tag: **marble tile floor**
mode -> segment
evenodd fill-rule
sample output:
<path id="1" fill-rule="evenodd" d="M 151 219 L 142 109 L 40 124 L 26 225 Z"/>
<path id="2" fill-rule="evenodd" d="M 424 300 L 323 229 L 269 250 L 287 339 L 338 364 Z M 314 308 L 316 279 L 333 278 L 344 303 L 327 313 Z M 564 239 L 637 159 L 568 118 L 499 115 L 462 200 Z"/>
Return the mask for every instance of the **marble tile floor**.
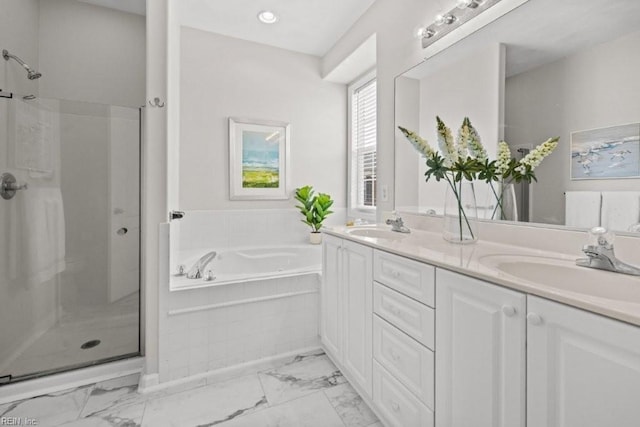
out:
<path id="1" fill-rule="evenodd" d="M 212 426 L 225 427 L 383 427 L 376 417 L 325 354 L 321 350 L 297 356 L 273 368 L 220 382 L 202 381 L 190 388 L 178 387 L 148 394 L 139 394 L 137 390 L 138 376 L 134 375 L 16 402 L 0 405 L 0 420 L 18 416 L 24 426 L 29 419 L 37 421 L 39 426 L 126 427 L 142 426 L 155 427 L 208 427 Z"/>

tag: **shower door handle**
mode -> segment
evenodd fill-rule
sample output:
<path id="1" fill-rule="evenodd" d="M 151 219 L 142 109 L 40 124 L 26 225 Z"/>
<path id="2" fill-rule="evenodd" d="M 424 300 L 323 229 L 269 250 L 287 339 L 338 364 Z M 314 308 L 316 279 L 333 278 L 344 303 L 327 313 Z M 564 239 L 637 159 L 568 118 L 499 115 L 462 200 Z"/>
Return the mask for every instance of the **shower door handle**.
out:
<path id="1" fill-rule="evenodd" d="M 0 177 L 0 195 L 3 199 L 8 200 L 12 199 L 15 195 L 17 191 L 22 190 L 28 189 L 28 184 L 26 183 L 18 185 L 15 177 L 10 173 L 3 173 Z"/>

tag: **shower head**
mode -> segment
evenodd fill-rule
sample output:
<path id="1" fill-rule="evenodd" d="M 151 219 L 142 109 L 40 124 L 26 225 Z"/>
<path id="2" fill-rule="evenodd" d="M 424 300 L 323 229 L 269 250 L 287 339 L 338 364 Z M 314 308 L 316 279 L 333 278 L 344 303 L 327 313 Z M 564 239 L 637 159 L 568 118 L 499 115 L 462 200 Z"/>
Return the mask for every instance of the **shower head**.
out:
<path id="1" fill-rule="evenodd" d="M 39 79 L 42 75 L 41 73 L 33 70 L 29 70 L 28 73 L 28 79 L 32 80 Z"/>
<path id="2" fill-rule="evenodd" d="M 11 58 L 17 62 L 27 71 L 29 80 L 34 80 L 39 79 L 42 75 L 41 73 L 35 70 L 30 67 L 23 61 L 18 57 L 14 55 L 9 53 L 6 49 L 3 49 L 2 54 L 3 58 L 8 61 Z"/>

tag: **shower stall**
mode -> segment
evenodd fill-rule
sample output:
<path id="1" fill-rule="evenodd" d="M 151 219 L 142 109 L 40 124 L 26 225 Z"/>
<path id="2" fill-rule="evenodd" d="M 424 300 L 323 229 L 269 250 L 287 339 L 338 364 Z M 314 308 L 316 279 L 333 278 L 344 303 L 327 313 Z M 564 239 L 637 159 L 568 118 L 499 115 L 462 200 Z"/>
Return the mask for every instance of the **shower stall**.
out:
<path id="1" fill-rule="evenodd" d="M 140 355 L 140 181 L 141 109 L 83 102 L 49 99 L 0 91 L 0 236 L 0 386 L 22 380 Z M 39 74 L 22 63 L 30 77 Z"/>

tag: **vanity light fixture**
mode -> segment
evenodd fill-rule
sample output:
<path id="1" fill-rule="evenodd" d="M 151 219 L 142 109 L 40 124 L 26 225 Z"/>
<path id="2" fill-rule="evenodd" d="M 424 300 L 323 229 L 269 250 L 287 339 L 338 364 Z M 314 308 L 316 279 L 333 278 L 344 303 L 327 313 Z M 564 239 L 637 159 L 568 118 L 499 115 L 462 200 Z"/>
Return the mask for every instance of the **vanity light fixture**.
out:
<path id="1" fill-rule="evenodd" d="M 482 0 L 458 0 L 457 3 L 457 8 L 460 9 L 470 8 L 473 9 L 477 8 L 478 6 L 482 4 Z"/>
<path id="2" fill-rule="evenodd" d="M 435 24 L 439 26 L 444 25 L 450 25 L 457 21 L 457 18 L 452 14 L 440 14 L 436 16 L 435 20 Z"/>
<path id="3" fill-rule="evenodd" d="M 420 29 L 418 35 L 422 42 L 422 47 L 426 48 L 435 42 L 460 26 L 501 1 L 502 0 L 457 0 L 455 7 L 448 12 L 437 15 L 433 23 Z"/>
<path id="4" fill-rule="evenodd" d="M 436 31 L 432 29 L 428 28 L 421 27 L 416 33 L 416 37 L 420 39 L 425 38 L 429 38 L 433 37 L 436 33 Z"/>
<path id="5" fill-rule="evenodd" d="M 278 17 L 274 12 L 267 10 L 262 10 L 264 11 L 259 12 L 257 16 L 258 20 L 263 23 L 268 24 L 272 24 L 277 22 L 278 21 Z"/>

